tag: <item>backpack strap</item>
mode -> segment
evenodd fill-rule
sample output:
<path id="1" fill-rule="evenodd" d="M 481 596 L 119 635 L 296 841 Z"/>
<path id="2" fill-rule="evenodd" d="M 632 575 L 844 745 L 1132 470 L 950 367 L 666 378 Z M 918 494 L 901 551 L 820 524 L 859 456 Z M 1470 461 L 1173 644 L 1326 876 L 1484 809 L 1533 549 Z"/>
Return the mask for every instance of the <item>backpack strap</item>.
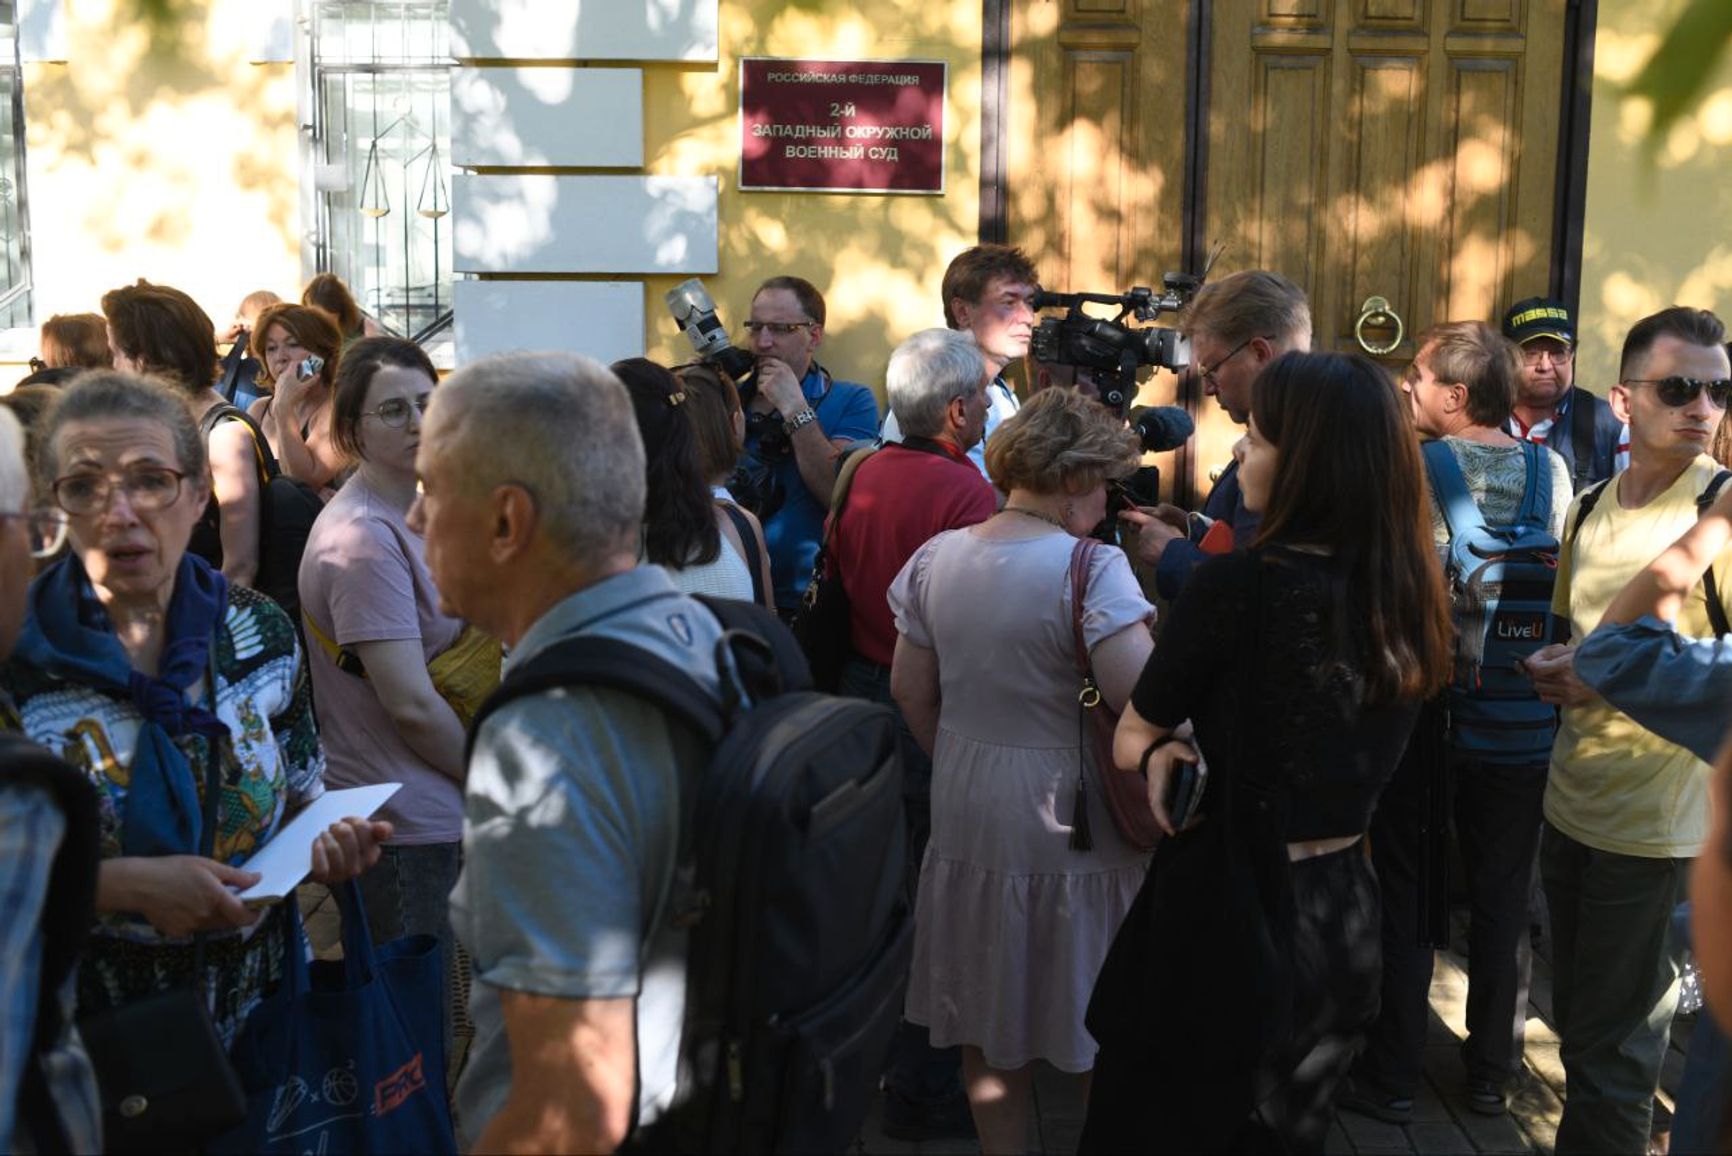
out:
<path id="1" fill-rule="evenodd" d="M 877 452 L 878 446 L 866 446 L 847 452 L 842 459 L 831 497 L 829 514 L 824 527 L 819 549 L 814 561 L 813 574 L 817 576 L 825 574 L 831 541 L 841 518 L 855 475 L 865 460 Z"/>
<path id="2" fill-rule="evenodd" d="M 281 474 L 280 466 L 264 434 L 253 418 L 238 407 L 226 401 L 209 409 L 200 421 L 201 438 L 208 440 L 210 434 L 222 420 L 238 420 L 246 426 L 254 442 L 255 454 L 259 466 L 261 484 L 267 484 Z"/>
<path id="3" fill-rule="evenodd" d="M 1732 626 L 1718 589 L 1712 562 L 1703 574 L 1702 582 L 1707 613 L 1716 637 L 1723 637 L 1732 633 Z M 1732 470 L 1720 469 L 1713 477 L 1698 498 L 1697 503 L 1699 517 L 1712 505 L 1728 479 L 1732 477 Z"/>
<path id="4" fill-rule="evenodd" d="M 1567 534 L 1566 541 L 1569 545 L 1573 546 L 1588 516 L 1601 497 L 1604 491 L 1612 479 L 1608 478 L 1592 485 L 1581 492 L 1578 500 L 1576 517 Z"/>
<path id="5" fill-rule="evenodd" d="M 1573 487 L 1579 492 L 1592 483 L 1600 450 L 1599 425 L 1595 395 L 1580 387 L 1573 387 L 1569 390 L 1571 467 Z"/>
<path id="6" fill-rule="evenodd" d="M 1524 493 L 1516 517 L 1518 526 L 1549 526 L 1552 501 L 1550 476 L 1542 477 L 1542 465 L 1549 450 L 1539 445 L 1523 440 L 1520 444 L 1524 453 L 1525 473 Z"/>
<path id="7" fill-rule="evenodd" d="M 552 644 L 525 663 L 512 665 L 498 687 L 477 710 L 466 739 L 465 764 L 470 760 L 481 725 L 496 711 L 517 699 L 565 687 L 589 686 L 616 689 L 644 699 L 665 710 L 713 743 L 725 730 L 725 718 L 714 702 L 690 676 L 674 665 L 636 645 L 603 636 L 581 635 Z"/>
<path id="8" fill-rule="evenodd" d="M 758 700 L 779 693 L 812 690 L 813 681 L 806 656 L 791 632 L 776 614 L 761 605 L 700 594 L 692 597 L 715 616 L 725 632 L 733 638 L 734 661 L 750 694 Z M 751 638 L 763 644 L 763 648 L 743 655 L 737 641 L 742 638 Z"/>
<path id="9" fill-rule="evenodd" d="M 465 763 L 469 762 L 480 727 L 491 714 L 515 699 L 563 687 L 588 686 L 611 688 L 640 697 L 665 710 L 710 742 L 720 740 L 742 693 L 753 701 L 783 692 L 810 689 L 811 675 L 797 643 L 773 612 L 749 603 L 699 596 L 695 599 L 713 614 L 724 631 L 716 652 L 724 699 L 722 705 L 684 670 L 636 645 L 600 635 L 581 635 L 553 644 L 524 663 L 511 664 L 500 684 L 477 709 L 466 736 Z"/>
<path id="10" fill-rule="evenodd" d="M 1467 482 L 1453 453 L 1441 438 L 1423 444 L 1422 454 L 1432 488 L 1433 495 L 1442 514 L 1451 540 L 1464 530 L 1485 524 L 1483 512 L 1474 500 Z M 1531 489 L 1532 460 L 1530 456 L 1529 464 Z"/>
<path id="11" fill-rule="evenodd" d="M 765 598 L 762 574 L 762 558 L 758 544 L 757 536 L 745 514 L 740 508 L 730 502 L 718 503 L 740 537 L 745 552 L 743 558 L 750 572 L 754 602 L 762 603 Z"/>

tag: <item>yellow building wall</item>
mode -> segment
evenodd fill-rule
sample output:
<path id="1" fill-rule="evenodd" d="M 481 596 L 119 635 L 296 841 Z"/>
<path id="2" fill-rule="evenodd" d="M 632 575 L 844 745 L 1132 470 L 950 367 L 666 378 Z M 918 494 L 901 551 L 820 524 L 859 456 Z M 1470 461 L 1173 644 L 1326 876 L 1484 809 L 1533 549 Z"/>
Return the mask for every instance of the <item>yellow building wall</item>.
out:
<path id="1" fill-rule="evenodd" d="M 26 134 L 26 176 L 36 321 L 58 312 L 97 312 L 103 292 L 141 277 L 181 288 L 197 299 L 222 329 L 243 295 L 260 287 L 297 297 L 301 280 L 299 190 L 301 161 L 296 132 L 296 83 L 293 64 L 248 64 L 256 27 L 248 7 L 257 0 L 183 0 L 176 17 L 179 42 L 155 41 L 132 5 L 109 0 L 64 3 L 67 63 L 32 63 L 23 69 Z M 33 344 L 12 354 L 21 361 L 36 352 Z"/>
<path id="2" fill-rule="evenodd" d="M 1703 101 L 1670 132 L 1649 158 L 1647 150 L 1648 113 L 1642 102 L 1623 100 L 1620 90 L 1641 70 L 1684 5 L 1682 0 L 1599 0 L 1583 254 L 1578 382 L 1603 395 L 1616 377 L 1618 356 L 1627 328 L 1642 317 L 1673 304 L 1705 308 L 1732 320 L 1732 52 L 1725 55 Z"/>
<path id="3" fill-rule="evenodd" d="M 826 298 L 828 321 L 819 359 L 838 377 L 867 383 L 880 393 L 889 352 L 904 338 L 919 329 L 943 325 L 939 284 L 948 261 L 978 239 L 982 14 L 980 0 L 882 0 L 868 5 L 842 0 L 721 0 L 719 63 L 712 66 L 645 66 L 646 172 L 670 175 L 717 175 L 719 179 L 719 275 L 704 278 L 725 322 L 737 333 L 758 282 L 780 273 L 806 277 Z M 944 195 L 906 195 L 742 192 L 737 187 L 740 147 L 738 58 L 750 56 L 832 59 L 934 59 L 949 62 L 945 116 L 946 180 Z M 662 295 L 684 277 L 652 277 L 646 285 L 647 355 L 666 362 L 690 359 L 690 348 L 668 316 Z"/>

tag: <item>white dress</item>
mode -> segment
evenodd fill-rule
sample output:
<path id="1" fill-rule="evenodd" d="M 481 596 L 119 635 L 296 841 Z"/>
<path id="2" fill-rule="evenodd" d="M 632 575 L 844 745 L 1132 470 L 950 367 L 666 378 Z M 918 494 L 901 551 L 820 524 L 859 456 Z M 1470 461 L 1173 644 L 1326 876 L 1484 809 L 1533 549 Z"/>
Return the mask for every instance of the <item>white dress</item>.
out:
<path id="1" fill-rule="evenodd" d="M 888 593 L 900 633 L 938 655 L 942 700 L 932 778 L 931 835 L 921 872 L 907 1019 L 930 1027 L 933 1046 L 974 1045 L 994 1068 L 1013 1069 L 1040 1058 L 1069 1073 L 1092 1069 L 1097 1045 L 1082 1022 L 1093 985 L 1114 935 L 1142 884 L 1149 857 L 1122 841 L 1105 809 L 1091 752 L 1081 757 L 1069 576 L 1073 538 L 1062 533 L 1009 541 L 983 538 L 966 529 L 939 534 L 913 556 Z M 1152 621 L 1153 613 L 1120 550 L 1108 547 L 1095 552 L 1084 610 L 1084 640 L 1091 647 L 1135 623 Z M 1091 852 L 1068 846 L 1080 757 L 1088 758 Z"/>

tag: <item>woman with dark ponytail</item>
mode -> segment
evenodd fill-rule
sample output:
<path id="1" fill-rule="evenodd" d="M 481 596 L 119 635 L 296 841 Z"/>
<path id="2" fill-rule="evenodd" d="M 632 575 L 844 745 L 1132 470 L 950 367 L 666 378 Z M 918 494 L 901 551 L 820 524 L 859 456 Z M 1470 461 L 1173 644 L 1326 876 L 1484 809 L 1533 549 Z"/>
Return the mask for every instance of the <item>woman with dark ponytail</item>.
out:
<path id="1" fill-rule="evenodd" d="M 684 592 L 747 601 L 753 600 L 752 577 L 741 555 L 721 535 L 718 512 L 700 464 L 698 445 L 686 407 L 689 399 L 684 386 L 667 368 L 641 357 L 616 362 L 611 367 L 630 394 L 645 452 L 647 487 L 643 541 L 643 559 L 666 568 L 675 585 Z"/>

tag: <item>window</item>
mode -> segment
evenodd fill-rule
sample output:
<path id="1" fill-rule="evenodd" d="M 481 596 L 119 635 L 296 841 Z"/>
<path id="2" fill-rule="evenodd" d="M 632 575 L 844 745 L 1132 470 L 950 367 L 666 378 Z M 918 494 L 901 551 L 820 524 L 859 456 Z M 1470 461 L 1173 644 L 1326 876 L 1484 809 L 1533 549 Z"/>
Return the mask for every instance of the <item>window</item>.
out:
<path id="1" fill-rule="evenodd" d="M 450 233 L 450 89 L 453 66 L 449 54 L 449 0 L 314 0 L 309 7 L 310 59 L 312 76 L 318 268 L 341 276 L 365 310 L 387 330 L 406 337 L 425 337 L 448 323 L 451 310 L 452 248 Z"/>
<path id="2" fill-rule="evenodd" d="M 17 4 L 11 0 L 0 0 L 0 91 L 5 97 L 5 107 L 0 110 L 0 328 L 27 328 L 33 325 L 27 218 L 24 190 L 24 131 L 22 87 L 17 38 Z"/>

